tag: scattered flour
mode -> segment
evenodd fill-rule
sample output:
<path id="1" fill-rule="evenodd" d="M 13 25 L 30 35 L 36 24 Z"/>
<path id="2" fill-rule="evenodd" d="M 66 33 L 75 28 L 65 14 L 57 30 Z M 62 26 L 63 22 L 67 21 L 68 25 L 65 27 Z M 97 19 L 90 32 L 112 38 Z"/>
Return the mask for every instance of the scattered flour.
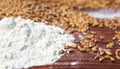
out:
<path id="1" fill-rule="evenodd" d="M 59 50 L 63 49 L 64 51 L 64 46 L 67 45 L 71 45 L 74 39 L 72 35 L 66 33 L 65 30 L 62 29 L 54 26 L 44 25 L 43 23 L 39 22 L 35 22 L 29 19 L 25 20 L 20 17 L 16 18 L 10 17 L 9 18 L 5 18 L 0 21 L 0 69 L 10 69 L 27 68 L 33 66 L 42 65 L 51 64 L 53 63 L 60 58 L 63 54 L 59 54 Z"/>
<path id="2" fill-rule="evenodd" d="M 70 65 L 78 65 L 79 63 L 79 61 L 75 61 L 70 63 L 72 64 Z"/>
<path id="3" fill-rule="evenodd" d="M 97 18 L 106 18 L 111 19 L 115 17 L 120 17 L 120 10 L 114 11 L 106 9 L 98 9 L 100 10 L 96 10 L 88 11 L 88 13 L 89 15 L 94 17 Z"/>

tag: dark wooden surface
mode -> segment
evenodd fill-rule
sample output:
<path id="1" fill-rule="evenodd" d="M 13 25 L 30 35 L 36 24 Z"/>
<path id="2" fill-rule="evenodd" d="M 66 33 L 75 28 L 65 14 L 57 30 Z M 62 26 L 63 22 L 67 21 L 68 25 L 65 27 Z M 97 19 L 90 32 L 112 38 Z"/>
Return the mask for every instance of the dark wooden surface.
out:
<path id="1" fill-rule="evenodd" d="M 112 62 L 111 62 L 108 60 L 102 61 L 104 62 L 99 62 L 98 60 L 94 60 L 93 58 L 95 55 L 95 53 L 91 52 L 84 53 L 77 50 L 75 50 L 75 51 L 71 53 L 67 53 L 63 56 L 57 61 L 53 64 L 52 65 L 40 66 L 35 66 L 28 69 L 120 69 L 120 61 Z M 109 42 L 112 42 L 112 38 L 114 35 L 114 30 L 109 29 L 104 27 L 105 28 L 90 27 L 90 30 L 98 32 L 97 33 L 97 35 L 95 36 L 97 39 L 99 47 L 100 45 L 103 49 L 105 45 L 106 44 Z M 76 40 L 76 42 L 79 42 L 78 34 L 79 36 L 80 34 L 76 32 L 72 34 L 75 36 Z M 100 35 L 105 36 L 105 40 L 101 40 L 100 41 L 99 36 L 102 36 Z M 113 47 L 116 48 L 120 48 L 117 44 Z M 110 50 L 113 52 L 114 52 L 114 49 Z M 73 64 L 71 63 L 77 63 L 75 64 L 71 65 Z"/>

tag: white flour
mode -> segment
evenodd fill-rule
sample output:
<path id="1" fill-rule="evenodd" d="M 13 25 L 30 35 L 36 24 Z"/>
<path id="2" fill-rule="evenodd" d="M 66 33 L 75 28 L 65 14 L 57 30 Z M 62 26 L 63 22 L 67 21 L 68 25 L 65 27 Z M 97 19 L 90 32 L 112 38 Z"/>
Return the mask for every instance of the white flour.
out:
<path id="1" fill-rule="evenodd" d="M 88 11 L 88 13 L 89 15 L 94 17 L 97 18 L 106 18 L 111 19 L 115 17 L 120 17 L 120 9 L 116 11 L 114 11 L 106 9 L 98 9 L 100 10 L 96 10 Z"/>
<path id="2" fill-rule="evenodd" d="M 72 35 L 66 34 L 66 33 L 63 29 L 53 26 L 44 25 L 43 23 L 39 22 L 33 22 L 32 20 L 28 19 L 27 20 L 20 18 L 22 17 L 15 18 L 11 17 L 9 18 L 5 18 L 0 21 L 0 69 L 9 69 L 24 68 L 22 67 L 27 68 L 33 66 L 42 65 L 51 64 L 57 60 L 63 55 L 61 54 L 59 54 L 59 50 L 63 49 L 64 51 L 64 46 L 69 44 L 70 46 L 72 43 L 72 42 L 74 39 Z"/>

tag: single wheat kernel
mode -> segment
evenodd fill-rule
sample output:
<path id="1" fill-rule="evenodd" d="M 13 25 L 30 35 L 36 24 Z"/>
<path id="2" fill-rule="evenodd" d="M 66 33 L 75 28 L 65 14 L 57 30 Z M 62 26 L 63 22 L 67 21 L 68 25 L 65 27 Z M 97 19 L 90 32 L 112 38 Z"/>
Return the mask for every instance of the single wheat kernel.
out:
<path id="1" fill-rule="evenodd" d="M 115 51 L 116 57 L 119 61 L 120 59 L 120 49 L 118 49 Z"/>
<path id="2" fill-rule="evenodd" d="M 96 60 L 99 58 L 97 55 L 93 58 Z"/>
<path id="3" fill-rule="evenodd" d="M 66 51 L 69 53 L 74 51 L 74 49 L 72 48 L 70 48 Z"/>
<path id="4" fill-rule="evenodd" d="M 100 54 L 101 55 L 102 55 L 106 52 L 101 48 L 98 49 L 98 50 Z"/>
<path id="5" fill-rule="evenodd" d="M 110 44 L 109 42 L 106 46 L 106 48 L 113 48 L 114 43 L 112 41 Z"/>
<path id="6" fill-rule="evenodd" d="M 110 58 L 111 62 L 114 62 L 115 60 L 115 58 L 111 57 Z"/>
<path id="7" fill-rule="evenodd" d="M 103 56 L 101 56 L 99 59 L 100 63 L 101 62 L 106 58 Z"/>
<path id="8" fill-rule="evenodd" d="M 113 54 L 109 51 L 104 52 L 108 55 L 112 55 Z"/>
<path id="9" fill-rule="evenodd" d="M 98 50 L 98 46 L 96 46 L 90 49 L 94 52 L 97 52 Z"/>

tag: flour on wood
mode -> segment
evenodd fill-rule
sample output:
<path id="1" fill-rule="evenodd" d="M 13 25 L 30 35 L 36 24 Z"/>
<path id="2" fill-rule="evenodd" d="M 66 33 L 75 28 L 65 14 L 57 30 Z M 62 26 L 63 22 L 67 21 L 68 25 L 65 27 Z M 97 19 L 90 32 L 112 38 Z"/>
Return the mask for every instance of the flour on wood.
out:
<path id="1" fill-rule="evenodd" d="M 1 20 L 0 21 L 0 69 L 10 69 L 23 68 L 27 68 L 32 66 L 36 66 L 50 64 L 54 63 L 57 59 L 58 60 L 62 55 L 64 55 L 59 53 L 60 50 L 64 50 L 64 46 L 67 45 L 71 45 L 74 39 L 72 35 L 68 34 L 67 34 L 65 30 L 58 27 L 46 25 L 44 23 L 40 22 L 35 22 L 29 19 L 26 20 L 20 17 L 15 18 L 11 17 L 8 18 L 4 18 Z"/>

